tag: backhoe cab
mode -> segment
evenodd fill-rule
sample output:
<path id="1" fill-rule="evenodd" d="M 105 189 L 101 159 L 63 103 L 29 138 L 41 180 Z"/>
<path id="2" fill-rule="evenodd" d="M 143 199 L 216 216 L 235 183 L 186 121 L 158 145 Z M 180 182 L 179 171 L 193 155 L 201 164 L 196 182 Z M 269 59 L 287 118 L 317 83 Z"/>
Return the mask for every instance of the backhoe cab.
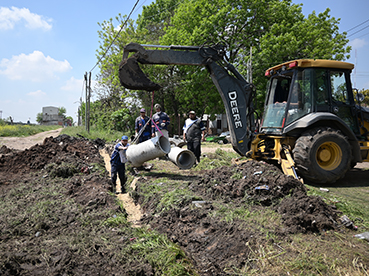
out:
<path id="1" fill-rule="evenodd" d="M 251 150 L 247 155 L 254 159 L 274 160 L 280 163 L 284 172 L 292 175 L 296 172 L 306 180 L 317 183 L 332 183 L 343 177 L 348 170 L 358 162 L 368 161 L 368 122 L 364 119 L 369 117 L 365 109 L 355 104 L 350 78 L 350 73 L 354 66 L 350 63 L 328 60 L 294 60 L 271 68 L 266 71 L 265 75 L 270 78 L 267 88 L 264 110 L 260 131 L 252 142 Z"/>
<path id="2" fill-rule="evenodd" d="M 137 64 L 166 64 L 206 66 L 225 106 L 233 149 L 241 155 L 256 159 L 280 164 L 284 173 L 299 179 L 303 178 L 316 183 L 332 183 L 343 177 L 348 170 L 358 162 L 369 161 L 369 112 L 355 103 L 350 80 L 350 74 L 354 64 L 344 62 L 327 60 L 295 60 L 275 66 L 267 70 L 265 75 L 270 78 L 267 90 L 263 116 L 260 129 L 256 130 L 254 119 L 253 100 L 255 96 L 254 86 L 248 83 L 235 68 L 224 60 L 225 52 L 224 46 L 216 45 L 211 47 L 142 45 L 131 43 L 125 47 L 119 74 L 121 84 L 126 88 L 152 91 L 161 87 L 147 78 Z M 148 50 L 144 48 L 153 47 L 162 49 Z M 128 57 L 130 52 L 135 52 L 134 56 Z"/>

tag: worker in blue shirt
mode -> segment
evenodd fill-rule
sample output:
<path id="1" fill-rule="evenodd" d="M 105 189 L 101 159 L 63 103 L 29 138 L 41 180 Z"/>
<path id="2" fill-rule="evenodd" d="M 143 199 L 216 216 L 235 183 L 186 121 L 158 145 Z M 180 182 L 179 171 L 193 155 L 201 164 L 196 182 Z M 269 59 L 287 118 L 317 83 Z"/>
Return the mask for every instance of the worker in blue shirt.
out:
<path id="1" fill-rule="evenodd" d="M 152 123 L 152 137 L 157 136 L 161 136 L 161 132 L 162 134 L 162 135 L 169 139 L 168 128 L 169 123 L 170 125 L 170 119 L 168 115 L 164 112 L 161 110 L 161 106 L 159 104 L 155 104 L 156 113 L 153 115 L 152 119 L 154 123 L 153 125 Z M 159 131 L 158 129 L 159 127 Z"/>
<path id="2" fill-rule="evenodd" d="M 115 145 L 114 149 L 112 153 L 110 162 L 111 164 L 111 171 L 112 191 L 113 193 L 118 194 L 120 193 L 116 189 L 116 183 L 117 177 L 118 175 L 120 180 L 121 186 L 121 193 L 126 193 L 125 192 L 125 184 L 126 180 L 125 175 L 125 164 L 128 160 L 127 161 L 126 151 L 129 146 L 128 141 L 128 136 L 122 136 L 121 141 Z"/>
<path id="3" fill-rule="evenodd" d="M 140 111 L 140 116 L 136 118 L 135 123 L 135 130 L 136 136 L 139 135 L 139 143 L 143 142 L 150 139 L 152 130 L 151 127 L 151 123 L 147 121 L 150 121 L 150 119 L 147 115 L 146 117 L 146 111 L 143 107 Z"/>

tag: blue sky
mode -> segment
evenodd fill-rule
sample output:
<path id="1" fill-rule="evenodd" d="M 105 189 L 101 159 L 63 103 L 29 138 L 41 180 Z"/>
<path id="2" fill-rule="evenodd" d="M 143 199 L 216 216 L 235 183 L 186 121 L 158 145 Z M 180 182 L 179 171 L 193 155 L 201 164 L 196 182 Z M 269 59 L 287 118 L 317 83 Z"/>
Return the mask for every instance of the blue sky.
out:
<path id="1" fill-rule="evenodd" d="M 77 112 L 81 96 L 85 100 L 83 84 L 84 73 L 90 71 L 97 62 L 96 51 L 99 47 L 98 34 L 99 27 L 97 23 L 115 17 L 119 13 L 128 15 L 131 11 L 137 0 L 88 1 L 80 0 L 74 1 L 66 0 L 62 1 L 26 0 L 22 1 L 14 0 L 1 0 L 0 5 L 0 111 L 2 119 L 12 116 L 15 122 L 26 122 L 29 118 L 32 123 L 36 123 L 36 114 L 42 112 L 42 106 L 66 107 L 67 115 L 77 120 Z M 331 16 L 341 18 L 340 31 L 347 31 L 369 19 L 369 1 L 357 0 L 307 0 L 297 1 L 293 3 L 303 3 L 303 14 L 309 14 L 314 10 L 318 13 L 329 7 Z M 355 34 L 354 33 L 369 25 L 369 22 L 349 32 L 350 45 L 354 48 L 348 61 L 357 65 L 352 77 L 352 81 L 358 89 L 369 89 L 369 69 L 365 68 L 369 61 L 369 27 Z M 141 10 L 142 5 L 149 5 L 153 0 L 140 0 L 131 18 L 136 19 Z M 98 72 L 97 67 L 92 72 L 92 80 Z"/>

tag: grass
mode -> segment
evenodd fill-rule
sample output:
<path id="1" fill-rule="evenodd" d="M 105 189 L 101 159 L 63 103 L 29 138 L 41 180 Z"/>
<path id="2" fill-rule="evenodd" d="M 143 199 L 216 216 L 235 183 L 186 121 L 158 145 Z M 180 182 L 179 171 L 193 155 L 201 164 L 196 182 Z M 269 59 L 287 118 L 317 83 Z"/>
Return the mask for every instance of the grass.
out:
<path id="1" fill-rule="evenodd" d="M 90 127 L 90 132 L 87 132 L 84 126 L 77 126 L 75 127 L 69 127 L 63 128 L 61 134 L 65 134 L 71 136 L 77 137 L 80 135 L 86 138 L 94 140 L 98 138 L 105 140 L 107 142 L 111 142 L 121 138 L 124 135 L 128 135 L 129 137 L 128 133 L 125 133 L 117 131 L 108 131 L 110 132 L 104 131 L 98 130 L 98 129 L 94 127 Z"/>
<path id="2" fill-rule="evenodd" d="M 208 214 L 215 220 L 219 220 L 231 223 L 236 220 L 243 221 L 244 228 L 255 234 L 250 240 L 250 244 L 244 245 L 250 247 L 250 255 L 245 257 L 244 268 L 233 268 L 231 263 L 224 271 L 231 275 L 361 275 L 368 275 L 368 260 L 367 255 L 368 245 L 366 241 L 353 238 L 353 231 L 343 228 L 333 231 L 326 231 L 321 233 L 299 234 L 291 235 L 287 233 L 283 235 L 278 234 L 284 227 L 281 217 L 272 207 L 268 208 L 253 205 L 246 202 L 241 206 L 235 206 L 230 202 L 213 201 L 214 209 Z M 170 166 L 165 166 L 159 161 L 155 160 L 154 169 L 149 173 L 143 173 L 148 180 L 141 183 L 139 193 L 148 199 L 156 198 L 156 208 L 154 212 L 158 215 L 164 209 L 178 208 L 194 196 L 191 191 L 187 191 L 188 180 L 181 178 L 181 171 L 175 174 Z M 355 219 L 360 231 L 368 231 L 369 205 L 367 198 L 367 189 L 362 187 L 349 188 L 337 187 L 329 187 L 330 193 L 321 192 L 318 187 L 308 186 L 309 190 L 309 195 L 322 196 L 328 204 L 335 204 L 340 211 Z M 217 149 L 214 154 L 208 154 L 193 171 L 208 169 L 222 165 L 230 165 L 234 157 L 233 153 Z M 242 178 L 240 173 L 235 171 L 231 178 L 236 179 Z"/>
<path id="3" fill-rule="evenodd" d="M 207 153 L 205 158 L 202 158 L 201 161 L 193 170 L 197 171 L 214 169 L 223 166 L 229 166 L 232 164 L 232 160 L 239 157 L 239 156 L 236 152 L 232 151 L 226 151 L 219 148 L 217 148 L 215 152 L 216 153 Z"/>
<path id="4" fill-rule="evenodd" d="M 24 231 L 31 235 L 44 227 L 43 222 L 57 220 L 56 215 L 62 211 L 69 211 L 75 214 L 80 227 L 77 232 L 63 233 L 51 240 L 55 248 L 59 245 L 67 245 L 81 254 L 94 254 L 98 247 L 100 252 L 113 248 L 115 252 L 114 259 L 122 261 L 134 261 L 148 263 L 163 275 L 196 275 L 191 263 L 180 248 L 165 236 L 148 227 L 132 228 L 124 215 L 110 211 L 85 211 L 73 199 L 62 197 L 63 191 L 60 184 L 61 178 L 56 178 L 39 185 L 35 183 L 20 184 L 0 200 L 0 218 L 11 227 L 6 228 L 16 237 Z M 353 232 L 342 228 L 341 231 L 328 231 L 316 234 L 276 235 L 275 231 L 283 228 L 280 215 L 271 208 L 262 209 L 247 203 L 241 206 L 234 206 L 230 201 L 213 203 L 216 208 L 210 214 L 213 218 L 231 223 L 236 220 L 242 220 L 245 228 L 250 229 L 250 233 L 256 233 L 245 246 L 250 247 L 250 254 L 244 257 L 244 267 L 240 269 L 229 266 L 225 272 L 231 275 L 368 275 L 367 258 L 368 242 L 351 237 Z M 191 180 L 187 173 L 176 169 L 169 161 L 153 160 L 154 168 L 151 172 L 142 172 L 141 177 L 148 179 L 140 184 L 139 193 L 145 197 L 146 201 L 155 199 L 153 208 L 155 213 L 159 214 L 163 211 L 178 208 L 184 203 L 193 200 L 203 200 L 187 189 Z M 329 187 L 330 193 L 321 192 L 317 187 L 307 185 L 310 195 L 320 196 L 330 205 L 334 204 L 338 209 L 355 221 L 361 233 L 369 230 L 369 214 L 368 187 Z M 196 168 L 192 168 L 193 172 L 230 165 L 233 158 L 238 157 L 236 153 L 218 149 L 213 153 L 206 156 Z M 91 129 L 89 135 L 83 128 L 71 127 L 63 129 L 63 133 L 74 136 L 78 134 L 93 139 L 102 138 L 109 142 L 120 137 L 119 133 L 103 134 Z M 26 201 L 34 201 L 38 197 L 35 206 L 24 208 Z M 243 176 L 235 170 L 232 179 L 239 179 Z M 110 235 L 113 229 L 119 232 L 119 237 Z M 59 209 L 55 214 L 52 210 Z M 48 252 L 44 252 L 46 259 Z"/>
<path id="5" fill-rule="evenodd" d="M 354 222 L 357 227 L 358 225 L 358 230 L 364 232 L 369 230 L 369 203 L 368 199 L 369 195 L 369 183 L 367 187 L 329 187 L 329 192 L 323 192 L 318 188 L 313 186 L 307 185 L 309 189 L 308 194 L 322 197 L 328 205 L 334 205 Z"/>
<path id="6" fill-rule="evenodd" d="M 0 245 L 0 252 L 7 246 L 17 246 L 18 241 L 35 238 L 36 234 L 40 235 L 39 241 L 42 254 L 37 256 L 46 262 L 51 260 L 56 248 L 73 252 L 74 256 L 96 256 L 97 252 L 107 256 L 106 262 L 110 263 L 110 257 L 122 265 L 130 266 L 132 262 L 148 263 L 155 269 L 156 275 L 197 275 L 193 270 L 192 265 L 178 245 L 172 242 L 165 236 L 147 227 L 137 228 L 132 228 L 125 215 L 116 211 L 115 207 L 107 208 L 103 205 L 99 208 L 91 208 L 79 204 L 71 197 L 66 196 L 66 191 L 62 184 L 66 179 L 57 177 L 45 179 L 41 177 L 34 182 L 21 183 L 6 192 L 0 201 L 0 221 L 1 225 L 0 236 L 7 237 L 7 242 Z M 1 252 L 0 259 L 6 260 Z M 27 245 L 24 250 L 32 250 Z M 69 221 L 70 216 L 75 218 Z M 4 264 L 0 263 L 0 268 Z M 39 258 L 35 262 L 39 262 Z"/>
<path id="7" fill-rule="evenodd" d="M 42 125 L 0 125 L 0 137 L 24 137 L 34 135 L 43 132 L 57 129 L 62 127 L 60 126 L 54 125 L 50 126 Z"/>
<path id="8" fill-rule="evenodd" d="M 134 232 L 135 237 L 135 241 L 130 247 L 140 254 L 145 256 L 145 257 L 153 267 L 158 268 L 162 271 L 162 275 L 191 275 L 196 276 L 197 274 L 191 267 L 193 266 L 184 253 L 177 244 L 171 242 L 163 235 L 149 229 L 140 228 L 136 228 Z"/>

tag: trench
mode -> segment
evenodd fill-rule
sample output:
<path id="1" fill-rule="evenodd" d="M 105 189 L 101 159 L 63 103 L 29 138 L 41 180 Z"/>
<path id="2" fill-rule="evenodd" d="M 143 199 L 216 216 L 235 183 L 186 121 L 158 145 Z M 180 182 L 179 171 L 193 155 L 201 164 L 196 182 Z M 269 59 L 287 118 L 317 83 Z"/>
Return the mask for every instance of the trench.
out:
<path id="1" fill-rule="evenodd" d="M 121 194 L 123 193 L 117 195 L 118 199 L 122 202 L 123 206 L 126 211 L 128 215 L 128 216 L 127 220 L 132 223 L 133 228 L 134 227 L 140 227 L 140 221 L 143 215 L 139 204 L 135 204 L 133 199 L 130 197 L 129 193 L 127 193 Z M 105 167 L 109 174 L 109 176 L 111 172 L 110 157 L 109 155 L 104 148 L 100 150 L 100 154 L 104 159 Z M 130 186 L 134 191 L 136 187 L 136 184 L 139 178 L 135 177 L 131 183 L 130 182 Z M 121 189 L 121 184 L 118 176 L 117 183 L 117 190 L 120 191 Z"/>

